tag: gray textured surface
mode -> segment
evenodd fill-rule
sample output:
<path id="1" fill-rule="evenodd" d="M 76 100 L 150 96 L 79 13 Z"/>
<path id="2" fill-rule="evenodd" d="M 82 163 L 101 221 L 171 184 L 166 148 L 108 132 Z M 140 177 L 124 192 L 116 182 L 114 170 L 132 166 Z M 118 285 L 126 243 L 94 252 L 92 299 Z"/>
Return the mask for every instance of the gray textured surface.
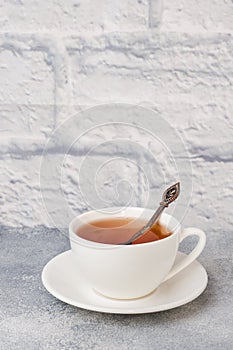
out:
<path id="1" fill-rule="evenodd" d="M 114 315 L 97 313 L 76 308 L 58 301 L 46 291 L 42 285 L 40 276 L 42 268 L 53 256 L 69 248 L 68 238 L 57 231 L 43 228 L 21 230 L 2 228 L 0 232 L 1 250 L 1 269 L 0 276 L 1 280 L 0 343 L 0 349 L 27 349 L 31 350 L 40 349 L 143 349 L 232 349 L 233 335 L 233 299 L 232 290 L 233 268 L 232 260 L 233 236 L 229 233 L 209 232 L 207 245 L 199 260 L 206 267 L 209 277 L 209 283 L 205 292 L 194 301 L 179 308 L 159 313 L 143 315 Z M 186 251 L 194 242 L 188 241 L 182 250 Z"/>

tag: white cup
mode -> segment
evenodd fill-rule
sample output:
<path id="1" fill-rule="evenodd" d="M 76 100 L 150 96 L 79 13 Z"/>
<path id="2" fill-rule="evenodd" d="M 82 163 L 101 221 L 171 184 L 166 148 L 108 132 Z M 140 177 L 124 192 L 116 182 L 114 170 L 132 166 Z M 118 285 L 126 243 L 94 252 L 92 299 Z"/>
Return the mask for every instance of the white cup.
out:
<path id="1" fill-rule="evenodd" d="M 195 228 L 187 228 L 182 230 L 178 221 L 173 217 L 167 214 L 163 213 L 160 218 L 161 224 L 167 227 L 172 233 L 170 236 L 154 242 L 130 245 L 117 245 L 98 243 L 86 240 L 78 236 L 76 233 L 81 225 L 97 220 L 111 218 L 122 217 L 139 218 L 143 220 L 147 220 L 154 214 L 153 210 L 143 208 L 129 207 L 124 209 L 118 208 L 114 208 L 104 209 L 100 211 L 91 211 L 83 214 L 73 219 L 69 226 L 70 242 L 74 258 L 74 263 L 77 264 L 77 268 L 85 277 L 89 282 L 95 291 L 105 296 L 116 299 L 132 299 L 142 297 L 150 293 L 154 290 L 163 282 L 169 279 L 193 262 L 200 254 L 205 246 L 206 238 L 205 234 L 202 230 Z M 185 237 L 195 235 L 199 237 L 198 243 L 191 253 L 185 257 L 182 261 L 173 266 L 177 253 L 179 244 Z"/>

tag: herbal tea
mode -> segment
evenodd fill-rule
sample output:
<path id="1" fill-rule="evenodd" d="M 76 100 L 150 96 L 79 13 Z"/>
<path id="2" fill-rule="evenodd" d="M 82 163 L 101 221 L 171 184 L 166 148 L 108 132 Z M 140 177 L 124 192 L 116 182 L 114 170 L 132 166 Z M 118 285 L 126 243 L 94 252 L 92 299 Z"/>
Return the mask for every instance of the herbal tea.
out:
<path id="1" fill-rule="evenodd" d="M 122 218 L 118 218 L 97 220 L 84 225 L 80 227 L 76 232 L 77 235 L 82 238 L 91 241 L 108 244 L 119 244 L 126 241 L 130 238 L 147 223 L 139 219 L 129 218 Z M 171 235 L 172 232 L 169 232 L 166 227 L 157 222 L 158 223 L 154 224 L 150 230 L 142 236 L 135 240 L 134 240 L 132 244 L 138 244 L 151 242 L 163 239 Z"/>

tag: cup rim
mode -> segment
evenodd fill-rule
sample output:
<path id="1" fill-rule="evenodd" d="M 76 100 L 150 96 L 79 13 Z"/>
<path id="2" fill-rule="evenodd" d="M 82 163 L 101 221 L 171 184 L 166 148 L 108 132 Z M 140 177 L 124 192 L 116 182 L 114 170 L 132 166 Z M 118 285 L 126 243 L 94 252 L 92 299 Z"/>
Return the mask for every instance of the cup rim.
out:
<path id="1" fill-rule="evenodd" d="M 161 217 L 163 222 L 164 219 L 169 222 L 172 221 L 175 223 L 175 228 L 171 229 L 172 233 L 171 235 L 160 240 L 149 242 L 137 244 L 129 245 L 124 245 L 104 243 L 96 242 L 87 240 L 78 236 L 75 232 L 74 225 L 81 219 L 92 214 L 101 212 L 104 218 L 104 210 L 108 209 L 111 210 L 118 210 L 123 208 L 121 207 L 108 207 L 110 208 L 105 208 L 97 210 L 92 210 L 81 214 L 73 218 L 69 225 L 69 237 L 72 242 L 77 244 L 91 248 L 99 249 L 108 248 L 122 248 L 137 249 L 140 247 L 142 247 L 156 244 L 157 245 L 161 244 L 164 241 L 171 239 L 180 232 L 181 226 L 177 219 L 171 215 L 166 213 L 162 213 Z M 129 210 L 141 212 L 147 212 L 149 216 L 153 216 L 154 210 L 150 208 L 134 207 L 127 207 L 123 210 Z M 139 216 L 135 214 L 129 216 L 136 219 Z M 109 217 L 107 213 L 106 214 L 106 218 Z M 87 222 L 91 222 L 91 220 L 87 220 Z"/>

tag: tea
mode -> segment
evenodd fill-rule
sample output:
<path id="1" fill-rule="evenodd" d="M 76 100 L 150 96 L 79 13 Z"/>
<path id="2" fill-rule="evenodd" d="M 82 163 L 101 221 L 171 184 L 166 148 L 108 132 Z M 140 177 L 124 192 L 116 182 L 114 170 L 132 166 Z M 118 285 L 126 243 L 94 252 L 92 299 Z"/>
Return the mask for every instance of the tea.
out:
<path id="1" fill-rule="evenodd" d="M 100 243 L 111 244 L 119 244 L 126 241 L 130 238 L 147 223 L 139 219 L 131 218 L 118 218 L 97 220 L 81 226 L 76 232 L 78 236 L 87 240 L 96 242 Z M 158 222 L 154 224 L 150 230 L 142 236 L 135 240 L 132 244 L 138 244 L 151 242 L 163 239 L 171 235 L 171 232 L 168 231 L 166 227 Z"/>

